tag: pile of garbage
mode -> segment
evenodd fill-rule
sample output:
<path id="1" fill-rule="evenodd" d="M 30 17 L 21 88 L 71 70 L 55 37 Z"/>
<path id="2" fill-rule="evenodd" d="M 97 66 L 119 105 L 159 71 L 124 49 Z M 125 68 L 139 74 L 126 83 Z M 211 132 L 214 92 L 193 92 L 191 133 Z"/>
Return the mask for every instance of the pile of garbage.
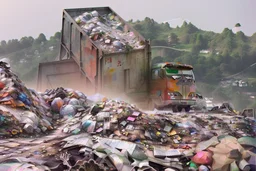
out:
<path id="1" fill-rule="evenodd" d="M 133 31 L 129 31 L 127 25 L 126 25 L 122 22 L 118 16 L 113 13 L 105 14 L 100 15 L 97 11 L 94 11 L 90 12 L 86 12 L 74 18 L 77 24 L 81 25 L 80 26 L 93 41 L 102 48 L 104 52 L 109 52 L 128 51 L 132 49 L 140 49 L 144 48 L 145 44 L 145 42 L 143 41 L 139 41 L 138 36 L 137 38 Z"/>
<path id="2" fill-rule="evenodd" d="M 85 132 L 93 135 L 97 135 L 102 137 L 128 141 L 133 142 L 141 143 L 149 145 L 157 144 L 162 145 L 167 145 L 175 147 L 179 144 L 196 144 L 204 140 L 209 139 L 214 136 L 225 135 L 230 135 L 238 138 L 246 136 L 250 136 L 252 137 L 256 136 L 255 123 L 251 120 L 247 120 L 241 116 L 225 114 L 213 114 L 209 115 L 205 114 L 197 114 L 193 113 L 189 114 L 182 113 L 178 114 L 149 114 L 141 111 L 133 105 L 121 101 L 109 100 L 105 99 L 105 101 L 98 103 L 91 107 L 91 109 L 83 112 L 73 113 L 74 117 L 69 119 L 67 123 L 63 128 L 63 132 L 76 134 L 81 132 Z"/>
<path id="3" fill-rule="evenodd" d="M 69 89 L 58 88 L 53 90 L 48 90 L 43 93 L 39 93 L 31 89 L 26 88 L 22 82 L 10 69 L 7 65 L 8 64 L 0 61 L 0 137 L 7 137 L 39 135 L 45 133 L 54 129 L 54 125 L 56 124 L 58 120 L 67 115 L 72 115 L 78 111 L 83 110 L 88 105 L 84 102 L 86 101 L 86 96 L 82 92 L 76 91 Z"/>
<path id="4" fill-rule="evenodd" d="M 250 137 L 244 137 L 237 139 L 234 137 L 226 135 L 224 136 L 214 137 L 207 141 L 201 142 L 196 146 L 195 150 L 196 154 L 191 159 L 190 167 L 192 165 L 196 169 L 202 167 L 202 165 L 208 165 L 207 167 L 212 170 L 223 170 L 221 171 L 230 170 L 256 170 L 256 138 Z"/>
<path id="5" fill-rule="evenodd" d="M 150 113 L 143 112 L 135 106 L 120 100 L 112 100 L 98 94 L 89 98 L 80 91 L 64 88 L 58 88 L 39 93 L 31 89 L 27 89 L 24 85 L 5 63 L 0 62 L 0 111 L 0 136 L 7 139 L 0 140 L 0 170 L 13 170 L 17 169 L 32 170 L 113 170 L 121 171 L 140 170 L 163 170 L 167 171 L 178 170 L 220 171 L 239 170 L 255 170 L 256 164 L 256 121 L 251 119 L 231 113 L 212 114 L 214 113 L 161 113 L 157 111 Z M 19 137 L 24 136 L 45 135 L 41 133 L 49 134 L 31 139 Z M 10 139 L 5 137 L 16 137 Z M 10 156 L 5 159 L 6 154 Z"/>
<path id="6" fill-rule="evenodd" d="M 14 136 L 24 132 L 31 133 L 34 131 L 39 132 L 48 130 L 52 129 L 52 125 L 46 117 L 47 108 L 44 104 L 44 100 L 34 91 L 25 87 L 21 80 L 13 73 L 5 62 L 0 62 L 0 137 L 7 136 Z"/>
<path id="7" fill-rule="evenodd" d="M 216 171 L 219 170 L 223 171 L 236 170 L 255 170 L 256 166 L 256 138 L 248 137 L 244 137 L 237 139 L 231 136 L 215 136 L 206 141 L 203 141 L 190 148 L 178 148 L 174 149 L 167 146 L 154 145 L 152 148 L 148 148 L 141 144 L 133 143 L 125 141 L 109 139 L 96 136 L 89 136 L 85 134 L 71 136 L 63 140 L 64 141 L 61 152 L 58 155 L 50 169 L 63 169 L 71 170 L 82 169 L 86 170 L 90 162 L 98 170 L 115 170 L 119 171 L 142 170 L 163 170 L 167 171 L 174 170 L 191 170 L 208 171 L 212 170 Z M 60 160 L 62 164 L 59 164 Z"/>
<path id="8" fill-rule="evenodd" d="M 63 140 L 65 142 L 62 147 L 62 155 L 69 156 L 64 160 L 60 160 L 67 165 L 57 165 L 62 169 L 86 168 L 91 159 L 94 163 L 94 167 L 104 170 L 136 170 L 140 169 L 161 170 L 183 170 L 186 168 L 192 170 L 228 170 L 231 168 L 245 170 L 249 168 L 255 168 L 256 142 L 256 138 L 251 138 L 256 136 L 255 122 L 251 122 L 245 118 L 228 114 L 217 114 L 213 115 L 201 114 L 147 114 L 139 110 L 133 105 L 120 101 L 104 99 L 104 101 L 97 103 L 88 110 L 74 115 L 63 128 L 63 132 L 67 133 L 71 136 Z M 80 154 L 80 158 L 74 157 L 73 154 Z M 218 161 L 219 157 L 226 158 L 222 161 Z M 71 158 L 76 161 L 70 162 Z"/>
<path id="9" fill-rule="evenodd" d="M 252 171 L 256 169 L 256 138 L 250 137 L 243 137 L 238 139 L 232 136 L 227 135 L 221 136 L 215 136 L 210 139 L 188 147 L 169 148 L 169 146 L 155 145 L 150 148 L 142 144 L 107 138 L 103 138 L 99 136 L 91 136 L 85 133 L 82 133 L 78 135 L 72 135 L 62 139 L 59 143 L 54 144 L 44 147 L 42 151 L 38 151 L 33 158 L 13 157 L 1 161 L 0 166 L 0 170 L 17 169 L 40 170 L 51 170 L 55 171 L 62 170 L 69 170 L 73 171 L 78 170 L 94 170 L 101 171 L 105 170 L 124 171 L 137 171 L 141 170 L 158 171 L 180 171 L 184 170 L 215 171 L 228 171 L 233 170 Z M 57 148 L 55 153 L 48 155 L 53 152 L 49 150 L 51 148 Z M 40 155 L 45 157 L 38 158 L 39 153 Z"/>

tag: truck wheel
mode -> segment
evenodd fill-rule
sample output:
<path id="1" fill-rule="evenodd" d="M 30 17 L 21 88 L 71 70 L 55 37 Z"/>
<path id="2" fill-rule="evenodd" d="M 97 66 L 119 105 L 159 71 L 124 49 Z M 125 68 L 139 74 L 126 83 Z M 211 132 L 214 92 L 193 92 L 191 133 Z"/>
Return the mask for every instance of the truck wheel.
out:
<path id="1" fill-rule="evenodd" d="M 174 113 L 178 112 L 177 106 L 172 106 L 172 110 Z"/>
<path id="2" fill-rule="evenodd" d="M 181 112 L 183 108 L 180 106 L 177 107 L 179 113 L 180 112 Z"/>
<path id="3" fill-rule="evenodd" d="M 190 106 L 186 106 L 185 109 L 186 112 L 189 112 L 191 108 Z"/>

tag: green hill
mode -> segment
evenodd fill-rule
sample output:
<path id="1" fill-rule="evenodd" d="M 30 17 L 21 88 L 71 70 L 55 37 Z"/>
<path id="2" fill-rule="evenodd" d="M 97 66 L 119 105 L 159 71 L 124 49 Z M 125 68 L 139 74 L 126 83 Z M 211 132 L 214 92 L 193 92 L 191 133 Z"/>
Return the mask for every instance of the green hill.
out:
<path id="1" fill-rule="evenodd" d="M 207 96 L 213 93 L 208 93 L 216 89 L 221 79 L 239 72 L 247 68 L 252 64 L 256 62 L 256 33 L 250 37 L 240 31 L 235 34 L 228 28 L 224 28 L 221 33 L 216 33 L 209 31 L 205 31 L 198 28 L 191 23 L 184 22 L 181 27 L 171 28 L 168 23 L 159 23 L 147 17 L 143 20 L 133 22 L 132 20 L 128 21 L 131 25 L 147 39 L 151 40 L 153 62 L 174 61 L 193 65 L 198 87 L 200 87 L 199 91 L 206 94 Z M 58 56 L 61 34 L 62 33 L 58 32 L 48 40 L 47 40 L 43 33 L 36 38 L 30 37 L 24 37 L 19 40 L 15 39 L 7 41 L 1 41 L 0 48 L 0 58 L 8 58 L 11 62 L 12 68 L 24 82 L 31 82 L 35 80 L 37 75 L 37 67 L 40 62 L 52 61 Z M 237 97 L 237 90 L 226 90 L 220 89 L 216 96 L 220 97 L 225 100 L 231 100 Z M 246 70 L 242 77 L 247 78 L 248 82 L 256 87 L 256 66 Z M 160 47 L 164 45 L 164 49 Z"/>
<path id="2" fill-rule="evenodd" d="M 247 36 L 241 31 L 234 34 L 231 29 L 225 28 L 222 33 L 216 33 L 209 31 L 204 31 L 198 28 L 191 23 L 184 22 L 181 27 L 171 28 L 168 23 L 158 23 L 149 18 L 146 18 L 142 21 L 138 21 L 134 22 L 130 19 L 129 23 L 146 38 L 151 40 L 151 46 L 169 46 L 181 50 L 189 51 L 186 53 L 181 53 L 178 56 L 172 53 L 176 52 L 166 52 L 165 56 L 160 56 L 167 60 L 177 61 L 190 64 L 194 66 L 195 72 L 199 81 L 212 83 L 216 83 L 221 80 L 222 77 L 236 73 L 246 68 L 256 61 L 256 33 L 250 37 Z M 249 72 L 256 77 L 256 67 Z M 199 52 L 205 50 L 203 54 Z"/>

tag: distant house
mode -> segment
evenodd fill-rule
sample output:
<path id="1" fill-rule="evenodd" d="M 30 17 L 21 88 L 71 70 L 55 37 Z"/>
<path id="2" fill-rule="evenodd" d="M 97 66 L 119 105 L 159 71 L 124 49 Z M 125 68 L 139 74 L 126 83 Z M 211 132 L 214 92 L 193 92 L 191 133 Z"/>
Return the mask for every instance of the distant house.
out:
<path id="1" fill-rule="evenodd" d="M 248 83 L 242 80 L 237 80 L 233 82 L 232 85 L 232 86 L 239 87 L 247 87 L 248 85 Z"/>
<path id="2" fill-rule="evenodd" d="M 210 52 L 209 50 L 201 50 L 200 53 L 207 54 L 211 53 Z"/>
<path id="3" fill-rule="evenodd" d="M 237 87 L 239 86 L 239 81 L 237 80 L 233 82 L 232 85 L 232 86 Z"/>
<path id="4" fill-rule="evenodd" d="M 249 85 L 244 81 L 240 80 L 239 83 L 239 87 L 247 87 Z"/>
<path id="5" fill-rule="evenodd" d="M 48 48 L 50 49 L 48 50 L 53 51 L 54 50 L 54 46 L 52 46 Z"/>

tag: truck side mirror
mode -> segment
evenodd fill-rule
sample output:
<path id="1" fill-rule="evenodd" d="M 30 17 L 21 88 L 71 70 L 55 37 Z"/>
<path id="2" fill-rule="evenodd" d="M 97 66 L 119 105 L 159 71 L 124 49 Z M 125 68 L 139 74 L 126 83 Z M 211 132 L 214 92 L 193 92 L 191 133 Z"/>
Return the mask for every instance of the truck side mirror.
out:
<path id="1" fill-rule="evenodd" d="M 159 77 L 163 79 L 165 77 L 164 73 L 165 74 L 163 69 L 160 69 L 158 73 Z"/>

